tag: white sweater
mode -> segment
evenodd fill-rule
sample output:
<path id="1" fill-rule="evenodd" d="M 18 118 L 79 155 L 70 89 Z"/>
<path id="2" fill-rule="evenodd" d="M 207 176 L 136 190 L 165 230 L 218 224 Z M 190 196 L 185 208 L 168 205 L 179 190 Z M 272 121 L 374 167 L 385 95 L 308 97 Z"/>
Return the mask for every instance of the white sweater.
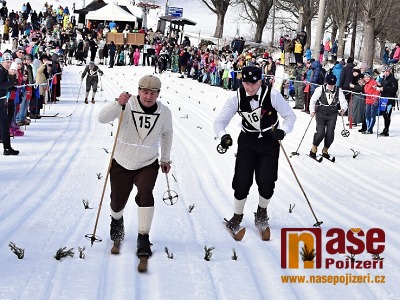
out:
<path id="1" fill-rule="evenodd" d="M 123 167 L 129 170 L 136 170 L 149 165 L 155 161 L 159 156 L 159 147 L 161 147 L 161 162 L 166 162 L 170 161 L 170 155 L 173 133 L 171 112 L 168 107 L 157 101 L 157 109 L 155 113 L 151 114 L 145 114 L 139 104 L 136 96 L 132 96 L 129 100 L 124 111 L 118 138 L 114 155 L 114 159 Z M 115 101 L 101 110 L 98 119 L 100 123 L 108 123 L 118 118 L 121 113 L 122 107 Z"/>

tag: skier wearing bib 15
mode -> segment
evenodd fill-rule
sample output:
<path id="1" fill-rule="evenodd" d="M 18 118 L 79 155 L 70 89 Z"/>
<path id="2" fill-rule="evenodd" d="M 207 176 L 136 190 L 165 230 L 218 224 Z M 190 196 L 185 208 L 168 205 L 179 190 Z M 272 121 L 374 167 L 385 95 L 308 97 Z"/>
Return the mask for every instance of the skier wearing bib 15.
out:
<path id="1" fill-rule="evenodd" d="M 112 254 L 118 254 L 120 245 L 124 237 L 124 227 L 123 212 L 135 183 L 137 190 L 135 201 L 138 206 L 138 224 L 137 255 L 150 257 L 152 253 L 150 246 L 149 236 L 154 210 L 154 202 L 153 191 L 160 166 L 163 173 L 168 173 L 171 167 L 170 154 L 172 144 L 173 132 L 171 111 L 157 100 L 161 87 L 161 81 L 157 76 L 147 75 L 139 79 L 138 96 L 133 96 L 128 93 L 122 93 L 117 100 L 101 110 L 99 116 L 99 123 L 108 123 L 120 117 L 120 127 L 110 171 L 111 193 L 111 217 L 110 236 L 114 243 Z M 161 156 L 158 152 L 161 147 Z"/>
<path id="2" fill-rule="evenodd" d="M 214 131 L 221 140 L 220 146 L 226 150 L 233 142 L 231 137 L 225 130 L 233 116 L 237 113 L 242 117 L 241 130 L 239 136 L 234 175 L 232 185 L 234 192 L 234 213 L 232 218 L 226 222 L 226 227 L 234 231 L 239 227 L 243 217 L 244 208 L 254 177 L 258 186 L 259 196 L 258 207 L 255 216 L 255 223 L 256 227 L 264 230 L 269 227 L 267 211 L 267 207 L 273 195 L 277 177 L 280 148 L 280 142 L 286 135 L 292 131 L 296 118 L 293 110 L 278 91 L 262 83 L 262 74 L 261 69 L 255 66 L 247 66 L 242 69 L 242 80 L 243 86 L 239 88 L 236 94 L 228 98 L 214 123 Z M 278 114 L 283 118 L 283 122 L 279 125 Z"/>

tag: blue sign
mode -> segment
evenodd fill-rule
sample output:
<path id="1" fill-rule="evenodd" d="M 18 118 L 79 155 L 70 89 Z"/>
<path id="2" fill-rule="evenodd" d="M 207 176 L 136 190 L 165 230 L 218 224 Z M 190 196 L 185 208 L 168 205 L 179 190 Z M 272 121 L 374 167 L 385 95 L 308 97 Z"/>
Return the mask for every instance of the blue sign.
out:
<path id="1" fill-rule="evenodd" d="M 183 8 L 175 7 L 168 7 L 167 15 L 172 16 L 178 17 L 182 17 L 183 15 Z"/>

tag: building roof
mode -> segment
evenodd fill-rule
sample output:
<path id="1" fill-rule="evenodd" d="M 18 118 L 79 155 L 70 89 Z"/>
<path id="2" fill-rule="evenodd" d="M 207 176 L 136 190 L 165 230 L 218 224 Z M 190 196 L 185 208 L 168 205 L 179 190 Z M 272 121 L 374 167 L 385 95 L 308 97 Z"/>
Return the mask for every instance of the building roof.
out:
<path id="1" fill-rule="evenodd" d="M 103 0 L 94 0 L 85 7 L 81 9 L 76 9 L 75 8 L 74 13 L 79 14 L 87 14 L 88 12 L 97 10 L 107 5 Z"/>
<path id="2" fill-rule="evenodd" d="M 164 20 L 173 23 L 171 24 L 184 25 L 188 25 L 195 26 L 197 23 L 191 20 L 185 18 L 173 16 L 163 16 L 159 17 L 160 20 Z"/>

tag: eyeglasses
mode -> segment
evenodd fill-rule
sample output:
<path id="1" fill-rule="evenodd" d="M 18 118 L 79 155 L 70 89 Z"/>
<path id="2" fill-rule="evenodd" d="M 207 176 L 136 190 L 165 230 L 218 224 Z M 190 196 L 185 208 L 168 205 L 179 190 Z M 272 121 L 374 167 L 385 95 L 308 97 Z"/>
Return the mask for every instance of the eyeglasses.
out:
<path id="1" fill-rule="evenodd" d="M 25 53 L 22 51 L 18 51 L 18 53 Z"/>

